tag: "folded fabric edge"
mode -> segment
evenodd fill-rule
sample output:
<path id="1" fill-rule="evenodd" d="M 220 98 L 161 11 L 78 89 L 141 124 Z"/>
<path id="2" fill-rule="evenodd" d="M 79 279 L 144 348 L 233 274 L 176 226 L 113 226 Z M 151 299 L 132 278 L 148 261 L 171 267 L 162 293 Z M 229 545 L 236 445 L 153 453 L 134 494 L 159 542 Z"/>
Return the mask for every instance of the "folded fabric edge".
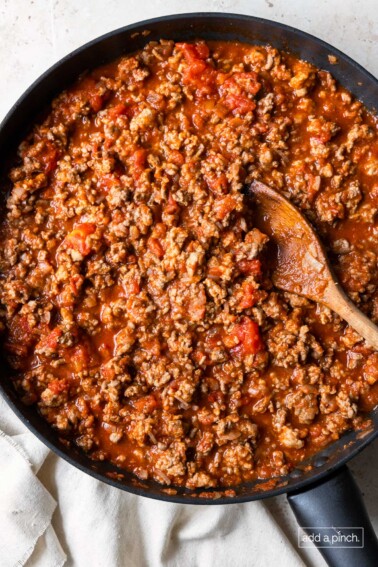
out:
<path id="1" fill-rule="evenodd" d="M 32 554 L 26 562 L 25 567 L 63 567 L 67 560 L 67 556 L 62 547 L 56 534 L 54 529 L 51 524 L 41 536 L 37 542 Z"/>
<path id="2" fill-rule="evenodd" d="M 21 558 L 16 561 L 15 566 L 19 567 L 23 567 L 29 559 L 33 552 L 39 540 L 50 526 L 54 532 L 51 523 L 53 514 L 56 508 L 57 503 L 50 493 L 37 477 L 33 470 L 33 464 L 24 449 L 8 435 L 1 430 L 0 431 L 0 438 L 4 440 L 9 446 L 17 452 L 17 453 L 28 466 L 30 469 L 30 474 L 32 474 L 36 482 L 43 490 L 50 503 L 50 506 L 45 519 L 41 521 L 41 526 L 37 531 L 31 543 L 27 548 Z M 64 559 L 62 563 L 56 567 L 64 565 L 66 559 Z M 55 538 L 57 539 L 57 537 L 54 531 Z"/>
<path id="3" fill-rule="evenodd" d="M 13 440 L 10 436 L 5 433 L 0 429 L 0 436 L 4 438 L 4 440 L 12 446 L 23 458 L 28 464 L 32 469 L 32 465 L 33 466 L 31 461 L 26 453 L 22 447 Z"/>

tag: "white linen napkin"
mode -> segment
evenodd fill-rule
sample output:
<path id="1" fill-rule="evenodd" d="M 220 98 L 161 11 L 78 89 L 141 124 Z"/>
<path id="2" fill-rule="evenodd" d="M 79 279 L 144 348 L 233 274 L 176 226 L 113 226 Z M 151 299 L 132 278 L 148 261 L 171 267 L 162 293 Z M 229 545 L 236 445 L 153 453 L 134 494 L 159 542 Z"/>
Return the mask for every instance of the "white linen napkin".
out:
<path id="1" fill-rule="evenodd" d="M 0 397 L 0 567 L 89 567 L 219 567 L 264 567 L 274 565 L 298 567 L 305 565 L 261 501 L 241 505 L 199 506 L 164 503 L 125 493 L 89 477 L 52 453 L 27 429 Z"/>

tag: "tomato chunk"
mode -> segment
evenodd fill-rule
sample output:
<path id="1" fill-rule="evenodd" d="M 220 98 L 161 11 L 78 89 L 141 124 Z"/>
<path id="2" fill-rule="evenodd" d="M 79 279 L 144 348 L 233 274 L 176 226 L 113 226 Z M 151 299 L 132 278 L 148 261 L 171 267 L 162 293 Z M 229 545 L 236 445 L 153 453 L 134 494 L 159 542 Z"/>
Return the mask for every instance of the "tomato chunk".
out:
<path id="1" fill-rule="evenodd" d="M 92 109 L 95 113 L 99 112 L 102 108 L 104 103 L 104 100 L 102 96 L 96 93 L 91 93 L 89 96 L 89 103 Z"/>
<path id="2" fill-rule="evenodd" d="M 160 242 L 157 238 L 151 237 L 150 237 L 147 243 L 148 249 L 156 256 L 161 259 L 164 255 L 164 250 Z"/>
<path id="3" fill-rule="evenodd" d="M 261 86 L 259 82 L 257 73 L 251 71 L 249 72 L 244 72 L 234 73 L 232 78 L 240 89 L 246 93 L 254 95 L 260 90 Z"/>
<path id="4" fill-rule="evenodd" d="M 52 350 L 56 350 L 59 344 L 59 339 L 62 334 L 62 330 L 58 327 L 54 328 L 50 333 L 43 337 L 41 339 L 38 343 L 36 347 L 37 350 L 41 350 L 47 348 Z"/>
<path id="5" fill-rule="evenodd" d="M 184 43 L 176 43 L 177 48 L 182 51 L 186 60 L 190 63 L 199 59 L 205 59 L 209 57 L 210 51 L 207 45 L 203 42 L 199 42 L 194 44 Z"/>
<path id="6" fill-rule="evenodd" d="M 55 379 L 50 382 L 48 386 L 49 389 L 53 394 L 58 395 L 62 393 L 67 391 L 69 387 L 68 381 L 64 379 L 62 380 Z"/>
<path id="7" fill-rule="evenodd" d="M 96 81 L 91 76 L 85 76 L 80 82 L 80 87 L 82 95 L 86 97 L 92 110 L 96 113 L 100 111 L 103 106 L 105 101 L 105 97 L 99 92 L 99 88 Z"/>
<path id="8" fill-rule="evenodd" d="M 67 248 L 71 248 L 79 252 L 82 256 L 86 256 L 91 252 L 92 248 L 88 240 L 88 236 L 94 233 L 96 229 L 96 225 L 93 223 L 82 223 L 77 226 L 73 231 L 67 235 L 64 242 Z"/>
<path id="9" fill-rule="evenodd" d="M 103 175 L 98 181 L 98 186 L 103 190 L 106 192 L 110 190 L 111 188 L 119 185 L 120 183 L 119 177 L 112 173 L 110 173 Z"/>
<path id="10" fill-rule="evenodd" d="M 218 220 L 223 220 L 228 214 L 234 210 L 237 205 L 237 199 L 231 195 L 227 195 L 223 198 L 215 200 L 214 206 L 215 218 Z"/>
<path id="11" fill-rule="evenodd" d="M 226 175 L 223 173 L 218 174 L 211 172 L 204 174 L 204 178 L 210 190 L 217 194 L 222 194 L 226 192 L 228 185 L 228 181 Z"/>
<path id="12" fill-rule="evenodd" d="M 176 201 L 173 197 L 171 191 L 168 196 L 167 204 L 164 208 L 164 212 L 167 214 L 174 214 L 180 210 L 180 207 Z"/>
<path id="13" fill-rule="evenodd" d="M 238 267 L 241 273 L 256 276 L 260 276 L 262 272 L 261 269 L 261 261 L 258 259 L 254 259 L 252 260 L 242 260 L 238 263 Z"/>
<path id="14" fill-rule="evenodd" d="M 142 413 L 147 413 L 147 414 L 151 413 L 157 408 L 158 404 L 157 400 L 156 399 L 153 395 L 149 395 L 132 402 L 133 407 L 139 412 Z"/>
<path id="15" fill-rule="evenodd" d="M 57 165 L 59 155 L 58 151 L 53 144 L 49 143 L 47 149 L 43 154 L 42 157 L 42 161 L 44 165 L 44 174 L 48 174 L 55 170 L 55 169 Z"/>
<path id="16" fill-rule="evenodd" d="M 239 340 L 239 345 L 232 350 L 237 354 L 239 353 L 245 355 L 255 354 L 262 350 L 264 345 L 260 335 L 259 328 L 256 322 L 252 321 L 249 317 L 243 317 L 240 323 L 235 326 L 231 334 Z"/>
<path id="17" fill-rule="evenodd" d="M 256 104 L 252 98 L 260 89 L 261 85 L 258 81 L 258 75 L 253 72 L 245 73 L 244 71 L 239 73 L 235 73 L 221 84 L 219 88 L 219 92 L 223 97 L 223 103 L 235 114 L 245 114 L 252 111 L 256 108 Z"/>
<path id="18" fill-rule="evenodd" d="M 224 99 L 224 103 L 233 113 L 246 114 L 254 110 L 256 106 L 255 102 L 251 100 L 244 95 L 230 94 Z"/>
<path id="19" fill-rule="evenodd" d="M 130 115 L 130 108 L 125 105 L 125 104 L 121 103 L 111 107 L 108 111 L 109 117 L 113 119 L 115 119 L 119 116 L 124 115 Z"/>
<path id="20" fill-rule="evenodd" d="M 177 47 L 182 50 L 186 61 L 188 65 L 183 72 L 183 83 L 196 89 L 196 94 L 200 96 L 212 93 L 214 90 L 217 73 L 217 71 L 205 62 L 210 53 L 208 46 L 203 42 L 193 44 L 181 43 L 177 44 Z"/>
<path id="21" fill-rule="evenodd" d="M 257 303 L 258 297 L 257 291 L 254 285 L 250 282 L 244 281 L 242 285 L 242 297 L 238 307 L 241 309 L 247 309 L 252 307 Z"/>
<path id="22" fill-rule="evenodd" d="M 135 179 L 139 179 L 145 169 L 146 165 L 147 157 L 148 153 L 146 149 L 142 148 L 138 148 L 132 155 L 132 160 L 133 176 Z"/>
<path id="23" fill-rule="evenodd" d="M 69 353 L 69 359 L 73 367 L 76 372 L 80 372 L 88 367 L 90 359 L 89 351 L 86 345 L 85 344 L 81 345 L 78 345 L 72 349 Z"/>

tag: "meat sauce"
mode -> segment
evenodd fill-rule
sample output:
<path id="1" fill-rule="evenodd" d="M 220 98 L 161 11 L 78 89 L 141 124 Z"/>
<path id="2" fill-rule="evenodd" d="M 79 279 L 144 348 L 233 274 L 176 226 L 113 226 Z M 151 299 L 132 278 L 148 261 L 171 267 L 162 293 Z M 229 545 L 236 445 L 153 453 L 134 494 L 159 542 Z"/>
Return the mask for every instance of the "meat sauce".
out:
<path id="1" fill-rule="evenodd" d="M 144 478 L 188 488 L 230 486 L 254 479 L 281 476 L 349 430 L 369 427 L 368 413 L 378 404 L 378 357 L 353 330 L 328 309 L 299 296 L 276 290 L 270 280 L 268 238 L 255 227 L 254 212 L 242 189 L 256 178 L 284 193 L 310 220 L 326 247 L 335 270 L 347 294 L 373 321 L 378 322 L 377 257 L 378 151 L 377 120 L 325 71 L 271 47 L 223 42 L 178 43 L 163 41 L 150 43 L 141 51 L 86 74 L 53 102 L 47 116 L 20 146 L 17 165 L 9 172 L 12 185 L 0 231 L 2 287 L 0 291 L 3 346 L 19 397 L 36 408 L 66 442 L 75 443 L 93 459 L 107 460 Z"/>

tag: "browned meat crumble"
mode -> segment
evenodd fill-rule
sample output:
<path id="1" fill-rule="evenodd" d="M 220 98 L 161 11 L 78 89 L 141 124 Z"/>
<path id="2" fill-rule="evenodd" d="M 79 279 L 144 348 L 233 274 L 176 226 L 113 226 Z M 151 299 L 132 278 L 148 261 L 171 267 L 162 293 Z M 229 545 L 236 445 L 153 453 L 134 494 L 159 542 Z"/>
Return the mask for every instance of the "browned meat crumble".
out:
<path id="1" fill-rule="evenodd" d="M 371 351 L 356 333 L 326 308 L 273 287 L 264 260 L 267 237 L 254 227 L 254 214 L 241 189 L 256 178 L 285 193 L 310 219 L 327 247 L 345 291 L 374 321 L 378 322 L 377 258 L 378 154 L 377 120 L 327 73 L 274 48 L 224 42 L 183 44 L 150 42 L 144 50 L 86 75 L 54 101 L 47 117 L 19 147 L 19 164 L 9 173 L 13 184 L 1 230 L 1 290 L 3 341 L 17 390 L 26 404 L 34 404 L 47 421 L 94 459 L 109 460 L 142 478 L 191 488 L 235 485 L 244 481 L 282 475 L 351 428 L 364 428 L 367 412 L 378 404 L 378 354 Z"/>

